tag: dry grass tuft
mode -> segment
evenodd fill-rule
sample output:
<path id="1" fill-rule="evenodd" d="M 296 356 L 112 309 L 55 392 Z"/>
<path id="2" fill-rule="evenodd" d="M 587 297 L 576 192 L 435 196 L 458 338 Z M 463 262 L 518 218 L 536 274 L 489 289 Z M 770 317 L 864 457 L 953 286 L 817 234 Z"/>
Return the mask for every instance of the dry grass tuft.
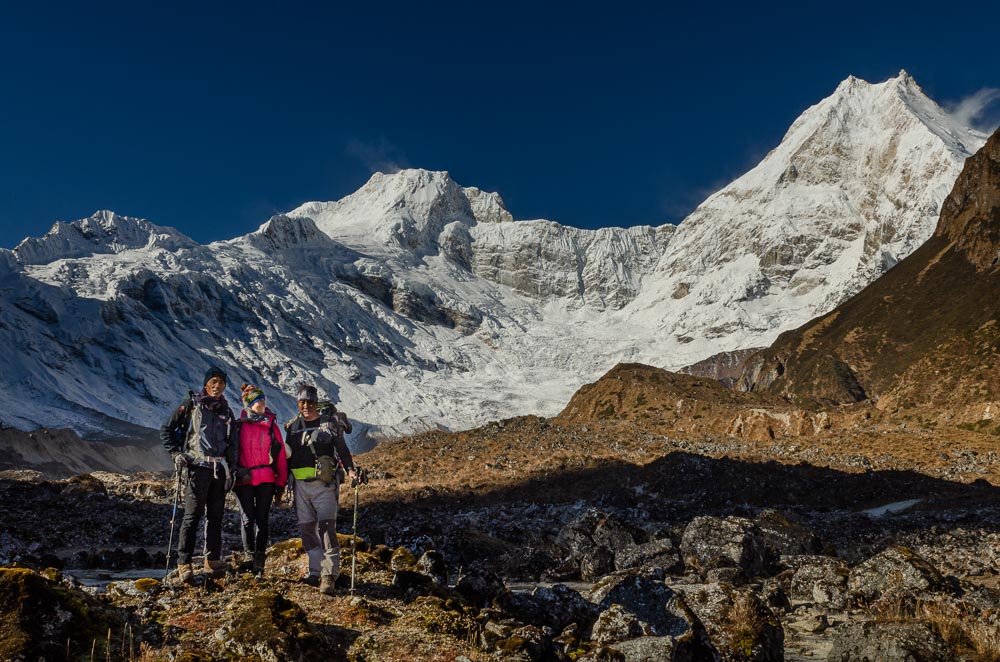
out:
<path id="1" fill-rule="evenodd" d="M 721 638 L 722 648 L 735 654 L 747 658 L 752 656 L 754 647 L 761 640 L 767 622 L 761 611 L 759 602 L 750 594 L 743 594 L 736 597 L 733 603 L 725 613 L 723 620 L 725 626 Z"/>
<path id="2" fill-rule="evenodd" d="M 988 610 L 980 614 L 980 618 L 967 626 L 967 634 L 970 640 L 971 647 L 980 662 L 1000 662 L 1000 613 L 996 610 Z"/>

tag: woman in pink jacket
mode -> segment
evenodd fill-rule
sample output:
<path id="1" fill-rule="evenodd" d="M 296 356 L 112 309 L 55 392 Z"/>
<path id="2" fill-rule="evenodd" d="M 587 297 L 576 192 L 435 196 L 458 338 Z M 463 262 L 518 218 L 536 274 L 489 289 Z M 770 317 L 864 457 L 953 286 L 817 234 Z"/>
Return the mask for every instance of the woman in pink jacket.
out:
<path id="1" fill-rule="evenodd" d="M 276 416 L 266 405 L 264 392 L 254 385 L 242 384 L 242 400 L 244 407 L 238 423 L 239 427 L 238 458 L 234 491 L 240 504 L 243 543 L 245 552 L 253 557 L 252 567 L 255 574 L 261 576 L 264 572 L 268 534 L 269 511 L 272 501 L 276 504 L 281 501 L 288 477 L 286 454 L 280 428 L 276 423 Z"/>

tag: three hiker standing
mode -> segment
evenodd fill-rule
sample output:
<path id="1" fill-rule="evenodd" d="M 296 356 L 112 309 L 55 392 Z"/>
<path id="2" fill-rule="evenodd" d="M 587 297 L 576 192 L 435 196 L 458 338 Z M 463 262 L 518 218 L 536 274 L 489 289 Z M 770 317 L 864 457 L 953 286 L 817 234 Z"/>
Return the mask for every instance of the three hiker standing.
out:
<path id="1" fill-rule="evenodd" d="M 353 459 L 344 439 L 344 432 L 351 433 L 351 424 L 342 412 L 337 412 L 332 405 L 320 412 L 316 386 L 302 384 L 297 393 L 299 414 L 285 425 L 288 467 L 294 479 L 295 509 L 300 529 L 303 548 L 308 558 L 309 569 L 304 581 L 312 585 L 318 585 L 321 593 L 332 594 L 340 569 L 340 550 L 336 535 L 336 522 L 338 510 L 339 488 L 346 472 L 354 479 L 354 466 Z"/>
<path id="2" fill-rule="evenodd" d="M 178 551 L 178 576 L 181 581 L 191 582 L 194 576 L 191 560 L 196 542 L 197 528 L 203 516 L 207 516 L 205 568 L 214 575 L 224 571 L 225 565 L 221 558 L 222 530 L 226 494 L 232 486 L 234 475 L 229 469 L 235 465 L 237 447 L 235 417 L 223 394 L 227 383 L 225 372 L 214 366 L 206 372 L 202 392 L 186 398 L 161 429 L 161 439 L 164 447 L 171 454 L 177 471 L 187 474 L 184 481 L 184 512 L 179 534 Z"/>
<path id="3" fill-rule="evenodd" d="M 242 542 L 246 553 L 251 556 L 254 574 L 263 575 L 269 532 L 270 508 L 272 501 L 276 504 L 280 502 L 284 492 L 288 474 L 285 449 L 280 431 L 275 421 L 275 414 L 267 407 L 263 390 L 255 386 L 243 384 L 241 397 L 244 408 L 238 422 L 238 459 L 234 491 L 240 504 Z"/>

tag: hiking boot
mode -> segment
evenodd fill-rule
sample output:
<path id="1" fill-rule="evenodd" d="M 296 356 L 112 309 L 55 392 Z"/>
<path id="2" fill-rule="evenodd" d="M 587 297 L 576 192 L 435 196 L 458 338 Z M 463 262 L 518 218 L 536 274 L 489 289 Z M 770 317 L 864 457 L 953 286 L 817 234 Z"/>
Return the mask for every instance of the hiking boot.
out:
<path id="1" fill-rule="evenodd" d="M 188 584 L 194 583 L 194 572 L 191 564 L 178 564 L 177 569 L 177 577 L 179 581 Z"/>
<path id="2" fill-rule="evenodd" d="M 320 578 L 315 575 L 308 575 L 301 578 L 300 581 L 302 583 L 312 587 L 319 587 L 320 583 Z"/>
<path id="3" fill-rule="evenodd" d="M 227 564 L 222 560 L 210 560 L 206 558 L 204 563 L 205 569 L 211 577 L 216 578 L 223 576 L 226 572 Z"/>
<path id="4" fill-rule="evenodd" d="M 252 555 L 245 553 L 238 557 L 234 553 L 234 565 L 239 573 L 254 571 L 254 563 Z"/>
<path id="5" fill-rule="evenodd" d="M 328 595 L 333 595 L 335 592 L 336 577 L 332 575 L 322 575 L 319 586 L 319 592 Z"/>
<path id="6" fill-rule="evenodd" d="M 264 575 L 265 570 L 266 552 L 258 552 L 253 555 L 253 571 L 255 575 L 260 576 Z"/>

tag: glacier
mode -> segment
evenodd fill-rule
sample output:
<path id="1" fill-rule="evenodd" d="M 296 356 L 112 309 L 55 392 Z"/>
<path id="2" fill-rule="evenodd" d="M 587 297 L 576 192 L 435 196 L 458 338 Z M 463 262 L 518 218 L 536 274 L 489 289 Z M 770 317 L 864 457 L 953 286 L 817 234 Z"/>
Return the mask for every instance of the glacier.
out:
<path id="1" fill-rule="evenodd" d="M 116 421 L 156 428 L 213 362 L 229 372 L 229 400 L 236 404 L 241 381 L 262 385 L 279 417 L 294 413 L 293 392 L 298 381 L 312 381 L 358 423 L 352 445 L 362 451 L 377 440 L 436 427 L 460 429 L 519 414 L 554 415 L 579 387 L 626 360 L 675 370 L 721 352 L 768 345 L 781 333 L 828 311 L 880 276 L 932 235 L 942 203 L 966 159 L 987 137 L 961 124 L 929 98 L 905 71 L 877 85 L 852 77 L 796 119 L 780 143 L 757 166 L 708 198 L 677 226 L 577 229 L 546 220 L 514 220 L 499 194 L 459 185 L 447 173 L 414 169 L 374 175 L 360 190 L 338 201 L 308 203 L 270 219 L 245 236 L 201 245 L 172 228 L 106 211 L 72 223 L 56 223 L 44 237 L 26 239 L 13 250 L 0 249 L 0 339 L 9 347 L 0 381 L 0 420 L 21 428 L 68 426 L 93 439 L 116 434 Z"/>

